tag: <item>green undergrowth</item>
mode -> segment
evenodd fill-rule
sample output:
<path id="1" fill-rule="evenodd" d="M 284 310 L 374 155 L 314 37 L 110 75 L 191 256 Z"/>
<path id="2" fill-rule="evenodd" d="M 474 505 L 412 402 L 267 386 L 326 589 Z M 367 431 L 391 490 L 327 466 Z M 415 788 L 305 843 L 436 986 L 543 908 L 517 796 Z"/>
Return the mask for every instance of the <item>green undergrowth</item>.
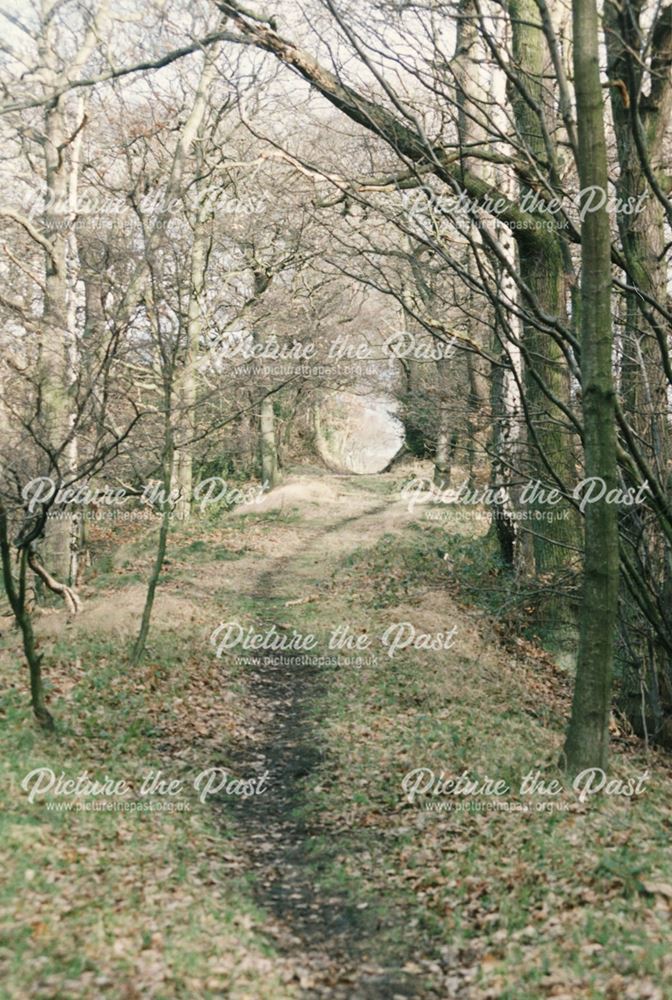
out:
<path id="1" fill-rule="evenodd" d="M 383 608 L 408 600 L 420 599 L 427 590 L 437 588 L 444 590 L 465 606 L 477 608 L 492 618 L 501 637 L 521 638 L 538 644 L 552 654 L 556 651 L 559 622 L 552 620 L 559 603 L 554 599 L 552 580 L 546 587 L 520 579 L 502 559 L 494 535 L 489 532 L 473 535 L 452 533 L 440 525 L 414 521 L 403 534 L 386 534 L 373 549 L 356 550 L 345 559 L 340 571 L 364 591 L 370 608 Z M 375 581 L 384 581 L 383 585 L 371 584 Z"/>
<path id="2" fill-rule="evenodd" d="M 518 660 L 494 636 L 487 658 L 467 648 L 378 659 L 377 664 L 360 670 L 345 665 L 331 671 L 320 685 L 312 711 L 322 739 L 324 762 L 307 787 L 304 819 L 338 828 L 338 855 L 332 860 L 329 879 L 350 881 L 364 900 L 385 893 L 425 941 L 439 965 L 448 961 L 456 970 L 452 984 L 471 998 L 538 998 L 560 996 L 592 999 L 672 995 L 672 963 L 665 945 L 672 908 L 672 860 L 668 854 L 672 782 L 664 760 L 616 745 L 611 777 L 624 783 L 642 775 L 642 795 L 596 795 L 583 802 L 556 765 L 569 703 L 563 688 L 557 689 L 547 659 Z M 365 609 L 371 635 L 393 619 L 396 605 L 423 607 L 424 596 L 445 589 L 446 601 L 468 610 L 482 581 L 503 581 L 477 602 L 494 614 L 505 591 L 506 572 L 491 551 L 489 540 L 447 536 L 445 531 L 414 524 L 344 558 L 334 574 L 328 597 L 319 607 L 324 626 Z M 500 808 L 492 808 L 492 798 L 420 795 L 410 803 L 403 784 L 407 774 L 421 768 L 453 778 L 465 772 L 479 783 L 500 779 L 509 788 Z M 521 781 L 530 771 L 547 784 L 555 779 L 562 789 L 558 796 L 521 793 Z M 431 556 L 438 547 L 450 560 Z"/>
<path id="3" fill-rule="evenodd" d="M 296 817 L 314 834 L 306 857 L 321 893 L 346 895 L 372 958 L 402 956 L 407 974 L 417 976 L 418 996 L 434 982 L 439 996 L 464 996 L 472 1000 L 603 1000 L 648 1000 L 672 995 L 669 924 L 672 913 L 671 776 L 664 759 L 615 739 L 612 777 L 625 781 L 649 771 L 642 795 L 595 796 L 582 804 L 556 767 L 569 704 L 568 686 L 532 641 L 519 646 L 515 637 L 536 635 L 510 572 L 499 560 L 494 539 L 416 518 L 353 552 L 324 556 L 312 541 L 280 561 L 277 576 L 265 578 L 268 544 L 279 526 L 301 526 L 301 514 L 294 509 L 238 516 L 236 529 L 197 520 L 172 531 L 162 583 L 178 603 L 201 584 L 192 620 L 153 620 L 144 663 L 132 669 L 127 654 L 134 636 L 65 626 L 41 637 L 49 702 L 60 729 L 54 738 L 38 731 L 29 711 L 16 633 L 7 624 L 0 638 L 0 865 L 7 874 L 0 889 L 2 997 L 213 997 L 284 1000 L 297 994 L 282 959 L 260 932 L 266 918 L 251 901 L 253 882 L 242 861 L 244 828 L 199 802 L 190 781 L 195 763 L 225 761 L 229 744 L 245 742 L 264 729 L 247 698 L 247 669 L 230 658 L 215 659 L 207 637 L 217 622 L 270 623 L 319 636 L 319 656 L 337 623 L 376 637 L 394 621 L 458 624 L 458 642 L 449 650 L 404 650 L 392 659 L 377 645 L 374 662 L 357 667 L 353 653 L 338 667 L 315 671 L 308 708 L 322 762 L 301 781 Z M 148 770 L 183 779 L 182 810 L 118 812 L 48 809 L 44 802 L 30 802 L 21 781 L 43 766 L 63 775 L 122 778 L 138 785 Z M 156 525 L 138 525 L 100 534 L 87 580 L 95 607 L 114 609 L 145 579 L 156 541 Z M 509 789 L 496 809 L 487 795 L 458 799 L 426 793 L 409 802 L 407 774 L 422 768 L 439 776 L 502 781 Z M 538 771 L 540 780 L 564 786 L 559 797 L 522 795 L 521 779 Z M 394 480 L 352 481 L 375 502 L 394 488 Z M 260 575 L 252 587 L 240 586 L 241 571 Z"/>
<path id="4" fill-rule="evenodd" d="M 294 988 L 260 928 L 265 919 L 249 896 L 233 826 L 199 798 L 193 782 L 197 771 L 222 760 L 236 704 L 220 699 L 223 686 L 234 700 L 236 684 L 219 676 L 207 646 L 207 631 L 200 623 L 173 623 L 154 616 L 144 661 L 134 669 L 127 655 L 135 635 L 70 626 L 41 632 L 61 610 L 36 618 L 49 708 L 57 721 L 57 734 L 47 735 L 37 728 L 28 704 L 26 675 L 15 630 L 5 627 L 0 638 L 0 766 L 0 996 L 6 999 L 104 997 L 120 1000 L 133 996 L 275 998 L 294 996 Z M 90 572 L 89 587 L 110 590 L 94 600 L 110 603 L 110 615 L 131 584 L 146 582 L 146 571 L 126 572 L 123 563 L 148 562 L 149 541 L 142 531 L 119 547 L 113 537 L 100 540 Z M 76 797 L 57 792 L 58 777 L 127 783 L 131 793 Z M 180 782 L 176 797 L 140 793 L 144 782 L 151 776 Z M 173 552 L 199 553 L 192 531 L 175 530 Z M 38 771 L 51 788 L 30 802 L 29 793 Z M 212 563 L 227 557 L 214 544 L 207 548 Z"/>

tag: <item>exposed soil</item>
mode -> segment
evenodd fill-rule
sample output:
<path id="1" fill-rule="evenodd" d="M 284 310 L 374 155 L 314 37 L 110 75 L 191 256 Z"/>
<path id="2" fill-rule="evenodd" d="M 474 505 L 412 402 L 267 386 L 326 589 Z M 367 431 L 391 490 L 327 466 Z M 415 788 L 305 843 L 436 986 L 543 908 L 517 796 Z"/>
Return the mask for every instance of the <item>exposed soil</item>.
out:
<path id="1" fill-rule="evenodd" d="M 220 807 L 234 817 L 245 845 L 256 902 L 272 917 L 268 928 L 276 948 L 299 961 L 297 976 L 303 997 L 312 998 L 391 1000 L 398 997 L 437 997 L 402 968 L 413 952 L 410 940 L 407 953 L 384 958 L 373 952 L 371 942 L 376 940 L 381 918 L 374 907 L 362 907 L 350 898 L 346 890 L 321 889 L 319 878 L 329 856 L 338 853 L 338 830 L 303 820 L 305 780 L 323 760 L 319 737 L 307 708 L 327 682 L 330 669 L 304 662 L 308 655 L 283 653 L 276 656 L 260 656 L 248 679 L 252 694 L 262 702 L 267 723 L 258 740 L 237 746 L 228 756 L 235 772 L 248 778 L 269 771 L 268 788 L 264 795 L 220 800 Z M 371 504 L 371 498 L 354 512 L 318 529 L 305 530 L 296 555 L 278 555 L 266 572 L 255 581 L 252 595 L 259 606 L 258 632 L 282 624 L 277 597 L 288 598 L 287 586 L 306 585 L 306 565 L 310 566 L 312 553 L 323 574 L 325 553 L 342 552 L 366 539 L 370 542 L 383 533 L 390 521 L 388 504 Z M 383 919 L 390 923 L 402 916 L 389 911 Z"/>

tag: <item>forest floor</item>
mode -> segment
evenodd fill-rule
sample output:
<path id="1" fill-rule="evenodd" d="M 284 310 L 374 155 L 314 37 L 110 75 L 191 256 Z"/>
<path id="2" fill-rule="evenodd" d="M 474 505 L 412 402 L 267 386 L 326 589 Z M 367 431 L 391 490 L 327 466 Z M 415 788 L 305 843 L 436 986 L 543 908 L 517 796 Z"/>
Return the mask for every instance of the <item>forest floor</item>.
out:
<path id="1" fill-rule="evenodd" d="M 641 784 L 641 794 L 579 796 L 556 769 L 572 690 L 570 680 L 535 639 L 533 626 L 510 628 L 515 586 L 495 558 L 479 511 L 409 509 L 399 493 L 409 469 L 374 477 L 338 477 L 303 468 L 257 506 L 202 514 L 172 533 L 144 664 L 132 670 L 127 656 L 140 615 L 157 527 L 144 521 L 101 522 L 90 529 L 93 559 L 82 593 L 85 609 L 72 621 L 57 607 L 35 617 L 58 735 L 43 735 L 30 717 L 17 637 L 8 618 L 0 619 L 0 806 L 0 965 L 2 998 L 333 998 L 401 998 L 664 1000 L 672 995 L 669 931 L 672 914 L 672 765 L 614 723 L 612 779 Z M 409 773 L 422 767 L 440 777 L 503 782 L 505 795 L 409 795 Z M 229 623 L 232 637 L 268 633 L 311 648 L 249 650 L 224 641 Z M 86 774 L 107 785 L 103 793 L 76 798 L 56 782 Z M 556 795 L 520 791 L 529 772 L 559 787 Z M 443 637 L 448 648 L 430 649 L 422 636 Z M 226 787 L 207 795 L 208 782 L 225 774 Z M 45 794 L 29 796 L 38 781 L 52 784 Z M 413 634 L 418 648 L 401 642 Z"/>

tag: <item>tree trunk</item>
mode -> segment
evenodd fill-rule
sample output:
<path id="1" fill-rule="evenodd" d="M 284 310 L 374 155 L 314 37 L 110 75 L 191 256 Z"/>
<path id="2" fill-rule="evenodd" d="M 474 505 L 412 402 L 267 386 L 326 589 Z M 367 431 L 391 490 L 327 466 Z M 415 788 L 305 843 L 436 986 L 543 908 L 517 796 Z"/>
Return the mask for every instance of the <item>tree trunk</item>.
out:
<path id="1" fill-rule="evenodd" d="M 507 395 L 506 353 L 502 350 L 501 333 L 496 327 L 492 338 L 491 353 L 501 357 L 502 365 L 492 365 L 490 388 L 491 435 L 489 445 L 491 459 L 490 486 L 494 495 L 497 491 L 505 490 L 507 495 L 507 504 L 493 504 L 491 509 L 492 519 L 491 528 L 497 539 L 501 558 L 505 565 L 513 567 L 515 561 L 517 530 L 512 502 L 511 475 L 512 446 L 511 435 L 512 430 Z"/>
<path id="2" fill-rule="evenodd" d="M 632 107 L 635 103 L 642 123 L 642 141 L 652 174 L 664 185 L 665 173 L 664 154 L 665 124 L 672 113 L 672 7 L 661 9 L 650 37 L 650 51 L 642 51 L 647 34 L 641 30 L 641 4 L 631 4 L 623 11 L 610 4 L 605 7 L 605 33 L 612 110 L 620 170 L 616 185 L 618 227 L 625 260 L 628 288 L 625 292 L 621 340 L 621 391 L 624 415 L 636 435 L 638 445 L 669 498 L 670 447 L 668 385 L 655 324 L 663 331 L 662 336 L 668 338 L 666 321 L 641 293 L 658 303 L 666 305 L 668 264 L 665 243 L 665 210 L 649 184 L 633 132 Z M 657 690 L 669 691 L 669 685 L 658 681 L 670 674 L 670 656 L 659 625 L 651 624 L 644 630 L 632 592 L 625 588 L 623 610 L 625 628 L 632 633 L 630 656 L 638 665 L 624 677 L 623 701 L 626 707 L 635 705 L 633 723 L 639 732 L 643 713 L 649 712 L 653 737 L 661 729 L 663 712 L 672 710 L 669 695 L 663 708 Z M 621 514 L 621 535 L 624 545 L 632 545 L 645 568 L 651 587 L 657 593 L 661 607 L 669 607 L 672 596 L 672 549 L 660 528 L 636 508 Z M 641 90 L 648 59 L 651 77 L 647 96 Z M 639 486 L 639 480 L 626 469 L 624 475 L 628 486 Z M 647 692 L 648 709 L 642 709 L 642 686 Z M 624 210 L 634 202 L 638 211 Z"/>
<path id="3" fill-rule="evenodd" d="M 617 221 L 629 274 L 623 337 L 622 393 L 626 415 L 660 469 L 666 469 L 670 451 L 668 422 L 667 379 L 660 361 L 659 345 L 646 314 L 653 311 L 638 292 L 643 291 L 662 304 L 666 302 L 668 261 L 665 251 L 665 209 L 650 188 L 632 130 L 631 103 L 637 102 L 643 128 L 645 148 L 652 172 L 661 182 L 665 173 L 663 144 L 672 107 L 672 8 L 667 8 L 659 15 L 657 28 L 652 35 L 652 65 L 657 64 L 647 101 L 640 94 L 644 64 L 635 58 L 644 37 L 639 23 L 640 6 L 629 5 L 626 12 L 609 3 L 605 8 L 605 41 L 608 55 L 611 101 L 620 170 L 616 186 L 617 203 L 625 209 L 617 212 Z M 627 211 L 627 206 L 635 203 L 638 211 Z"/>
<path id="4" fill-rule="evenodd" d="M 536 312 L 560 319 L 566 318 L 566 287 L 563 248 L 557 232 L 539 227 L 530 240 L 524 234 L 518 239 L 520 275 L 530 294 L 523 306 L 522 344 L 525 397 L 529 417 L 528 456 L 530 478 L 550 487 L 556 486 L 555 477 L 569 489 L 574 485 L 576 469 L 572 436 L 561 408 L 549 398 L 549 393 L 561 404 L 570 405 L 570 382 L 568 365 L 560 346 L 539 320 Z M 535 110 L 516 88 L 512 94 L 512 103 L 517 130 L 530 158 L 544 161 L 546 154 L 540 120 L 545 100 L 544 76 L 548 58 L 536 0 L 510 0 L 513 53 L 525 87 L 539 109 Z M 540 574 L 561 569 L 575 562 L 579 538 L 578 519 L 569 504 L 555 506 L 533 500 L 530 509 L 536 571 Z M 520 196 L 534 194 L 526 184 L 520 184 Z M 541 225 L 548 221 L 548 217 L 538 220 Z"/>
<path id="5" fill-rule="evenodd" d="M 31 702 L 34 714 L 38 722 L 44 729 L 51 731 L 55 728 L 54 719 L 47 709 L 41 669 L 42 654 L 37 653 L 35 642 L 31 615 L 26 603 L 26 585 L 28 553 L 26 549 L 21 549 L 18 590 L 12 575 L 11 552 L 8 536 L 8 521 L 5 509 L 0 502 L 0 556 L 4 586 L 18 628 L 21 633 L 23 647 L 30 675 Z"/>
<path id="6" fill-rule="evenodd" d="M 47 474 L 59 482 L 65 479 L 76 459 L 76 444 L 73 438 L 66 444 L 71 428 L 71 401 L 68 389 L 69 376 L 68 357 L 71 346 L 68 342 L 74 332 L 68 329 L 71 313 L 68 307 L 67 265 L 68 241 L 66 230 L 69 220 L 68 164 L 65 152 L 67 143 L 64 116 L 64 98 L 60 98 L 47 107 L 45 114 L 45 154 L 47 204 L 44 220 L 45 229 L 51 245 L 51 251 L 45 253 L 45 284 L 43 306 L 43 320 L 44 326 L 40 348 L 40 378 L 43 384 L 45 407 L 44 433 L 57 467 L 49 467 Z M 48 520 L 46 532 L 45 561 L 55 576 L 66 581 L 70 579 L 72 530 L 70 517 L 61 516 Z"/>
<path id="7" fill-rule="evenodd" d="M 571 718 L 564 749 L 564 765 L 571 775 L 590 767 L 607 768 L 614 643 L 618 597 L 619 555 L 617 506 L 603 500 L 586 506 L 583 599 L 581 606 L 579 648 Z M 581 372 L 583 397 L 585 476 L 602 478 L 608 491 L 616 487 L 617 477 L 614 386 L 612 372 L 611 245 L 608 213 L 605 207 L 585 213 L 581 226 L 582 248 L 581 288 Z M 606 192 L 608 188 L 607 159 L 603 105 L 599 71 L 598 22 L 595 0 L 573 0 L 573 40 L 579 152 L 578 162 L 580 185 L 583 189 L 595 186 Z"/>
<path id="8" fill-rule="evenodd" d="M 441 489 L 446 489 L 450 486 L 451 478 L 451 469 L 454 449 L 452 445 L 452 428 L 454 416 L 451 412 L 448 387 L 450 371 L 452 366 L 452 359 L 440 359 L 436 361 L 438 389 L 438 401 L 436 446 L 434 462 L 434 485 Z"/>
<path id="9" fill-rule="evenodd" d="M 166 552 L 172 512 L 170 500 L 172 489 L 172 477 L 174 453 L 172 436 L 171 389 L 167 388 L 165 396 L 164 433 L 164 446 L 162 460 L 163 507 L 155 560 L 148 585 L 139 632 L 132 653 L 131 661 L 133 666 L 137 666 L 142 658 L 148 636 L 155 595 L 162 570 Z"/>
<path id="10" fill-rule="evenodd" d="M 174 407 L 175 419 L 172 481 L 179 494 L 173 515 L 180 520 L 188 519 L 191 512 L 192 489 L 193 443 L 195 425 L 196 381 L 195 368 L 204 322 L 205 283 L 208 261 L 209 225 L 212 215 L 212 200 L 202 184 L 195 187 L 200 196 L 193 223 L 193 232 L 189 271 L 189 294 L 185 346 L 178 363 L 174 387 Z M 196 176 L 207 176 L 204 148 L 205 141 L 204 121 L 208 105 L 209 89 L 216 75 L 218 48 L 206 53 L 192 109 L 183 129 L 176 149 L 169 187 L 173 196 L 180 188 L 187 158 L 193 145 Z"/>
<path id="11" fill-rule="evenodd" d="M 273 489 L 278 483 L 280 477 L 278 451 L 277 445 L 273 394 L 267 393 L 262 397 L 259 407 L 259 437 L 258 441 L 259 459 L 261 470 L 261 480 L 267 489 Z M 272 271 L 265 268 L 255 259 L 253 263 L 253 292 L 246 305 L 251 306 L 260 300 L 273 280 L 274 275 Z M 263 336 L 256 326 L 253 332 L 254 344 L 263 345 L 264 341 Z"/>
<path id="12" fill-rule="evenodd" d="M 261 475 L 262 483 L 267 484 L 268 489 L 274 488 L 277 484 L 279 476 L 277 446 L 275 430 L 275 417 L 273 407 L 273 395 L 265 395 L 260 404 L 260 447 Z"/>
<path id="13" fill-rule="evenodd" d="M 204 299 L 208 254 L 210 209 L 201 203 L 194 225 L 190 267 L 190 293 L 187 322 L 186 343 L 175 385 L 176 443 L 173 461 L 173 484 L 179 494 L 175 507 L 175 517 L 179 520 L 187 520 L 191 513 L 193 448 L 192 442 L 195 432 L 195 417 L 196 389 L 195 366 L 204 325 Z"/>

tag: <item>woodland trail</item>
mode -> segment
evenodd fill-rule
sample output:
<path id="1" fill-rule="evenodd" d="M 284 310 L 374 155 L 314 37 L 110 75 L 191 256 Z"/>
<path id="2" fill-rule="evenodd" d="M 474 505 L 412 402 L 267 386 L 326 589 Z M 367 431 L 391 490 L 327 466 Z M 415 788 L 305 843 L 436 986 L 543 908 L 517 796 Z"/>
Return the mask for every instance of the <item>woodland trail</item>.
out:
<path id="1" fill-rule="evenodd" d="M 614 776 L 625 783 L 646 774 L 645 794 L 605 796 L 582 802 L 568 784 L 552 803 L 521 790 L 522 777 L 534 772 L 563 783 L 557 765 L 571 699 L 570 677 L 541 646 L 507 618 L 516 584 L 493 555 L 485 512 L 409 507 L 403 492 L 410 476 L 428 473 L 406 466 L 380 476 L 338 477 L 304 465 L 256 505 L 175 526 L 156 603 L 146 662 L 134 671 L 120 652 L 135 631 L 156 541 L 154 524 L 101 527 L 83 611 L 72 621 L 51 608 L 36 617 L 37 635 L 49 667 L 50 695 L 61 729 L 56 743 L 35 732 L 17 675 L 18 636 L 8 630 L 0 656 L 7 714 L 0 729 L 6 772 L 0 863 L 17 871 L 3 898 L 6 947 L 0 953 L 10 1000 L 46 996 L 231 1000 L 566 1000 L 660 1000 L 669 995 L 670 843 L 672 780 L 668 757 L 648 752 L 627 732 L 614 737 Z M 46 765 L 72 779 L 84 773 L 128 781 L 136 791 L 129 810 L 52 811 L 18 791 L 23 777 Z M 407 778 L 418 773 L 505 781 L 509 791 L 495 803 L 480 793 L 455 803 L 433 788 L 410 799 Z M 247 635 L 314 636 L 313 646 L 263 652 L 253 645 L 214 648 L 213 634 L 228 623 Z M 179 785 L 178 809 L 139 810 L 139 788 L 158 773 Z M 203 798 L 201 777 L 215 768 L 226 771 L 235 785 L 268 772 L 265 792 L 246 797 L 228 787 Z M 401 625 L 423 640 L 393 652 L 384 636 Z M 369 646 L 331 648 L 343 626 Z M 423 641 L 454 634 L 449 646 Z"/>
<path id="2" fill-rule="evenodd" d="M 411 953 L 381 959 L 375 952 L 380 916 L 350 898 L 346 889 L 319 886 L 328 860 L 338 853 L 339 830 L 304 815 L 306 803 L 305 783 L 318 765 L 326 763 L 316 723 L 309 710 L 319 698 L 321 686 L 328 684 L 330 667 L 319 666 L 325 650 L 317 649 L 314 654 L 288 653 L 259 657 L 249 676 L 250 691 L 265 705 L 268 722 L 258 741 L 236 747 L 228 757 L 237 773 L 253 776 L 269 771 L 267 794 L 223 802 L 221 807 L 234 816 L 245 848 L 255 901 L 271 918 L 274 947 L 297 963 L 296 976 L 303 997 L 316 998 L 379 1000 L 407 997 L 436 997 L 440 994 L 420 987 L 416 977 L 402 970 Z M 298 591 L 322 587 L 329 568 L 325 555 L 325 537 L 329 537 L 329 550 L 344 556 L 364 537 L 370 542 L 384 534 L 390 523 L 390 503 L 368 502 L 353 514 L 331 509 L 320 511 L 321 525 L 317 529 L 302 521 L 300 550 L 292 555 L 278 555 L 254 582 L 250 595 L 258 609 L 257 632 L 266 631 L 269 627 L 286 628 L 286 604 Z M 294 624 L 303 632 L 300 614 Z M 394 921 L 394 912 L 385 918 Z"/>

